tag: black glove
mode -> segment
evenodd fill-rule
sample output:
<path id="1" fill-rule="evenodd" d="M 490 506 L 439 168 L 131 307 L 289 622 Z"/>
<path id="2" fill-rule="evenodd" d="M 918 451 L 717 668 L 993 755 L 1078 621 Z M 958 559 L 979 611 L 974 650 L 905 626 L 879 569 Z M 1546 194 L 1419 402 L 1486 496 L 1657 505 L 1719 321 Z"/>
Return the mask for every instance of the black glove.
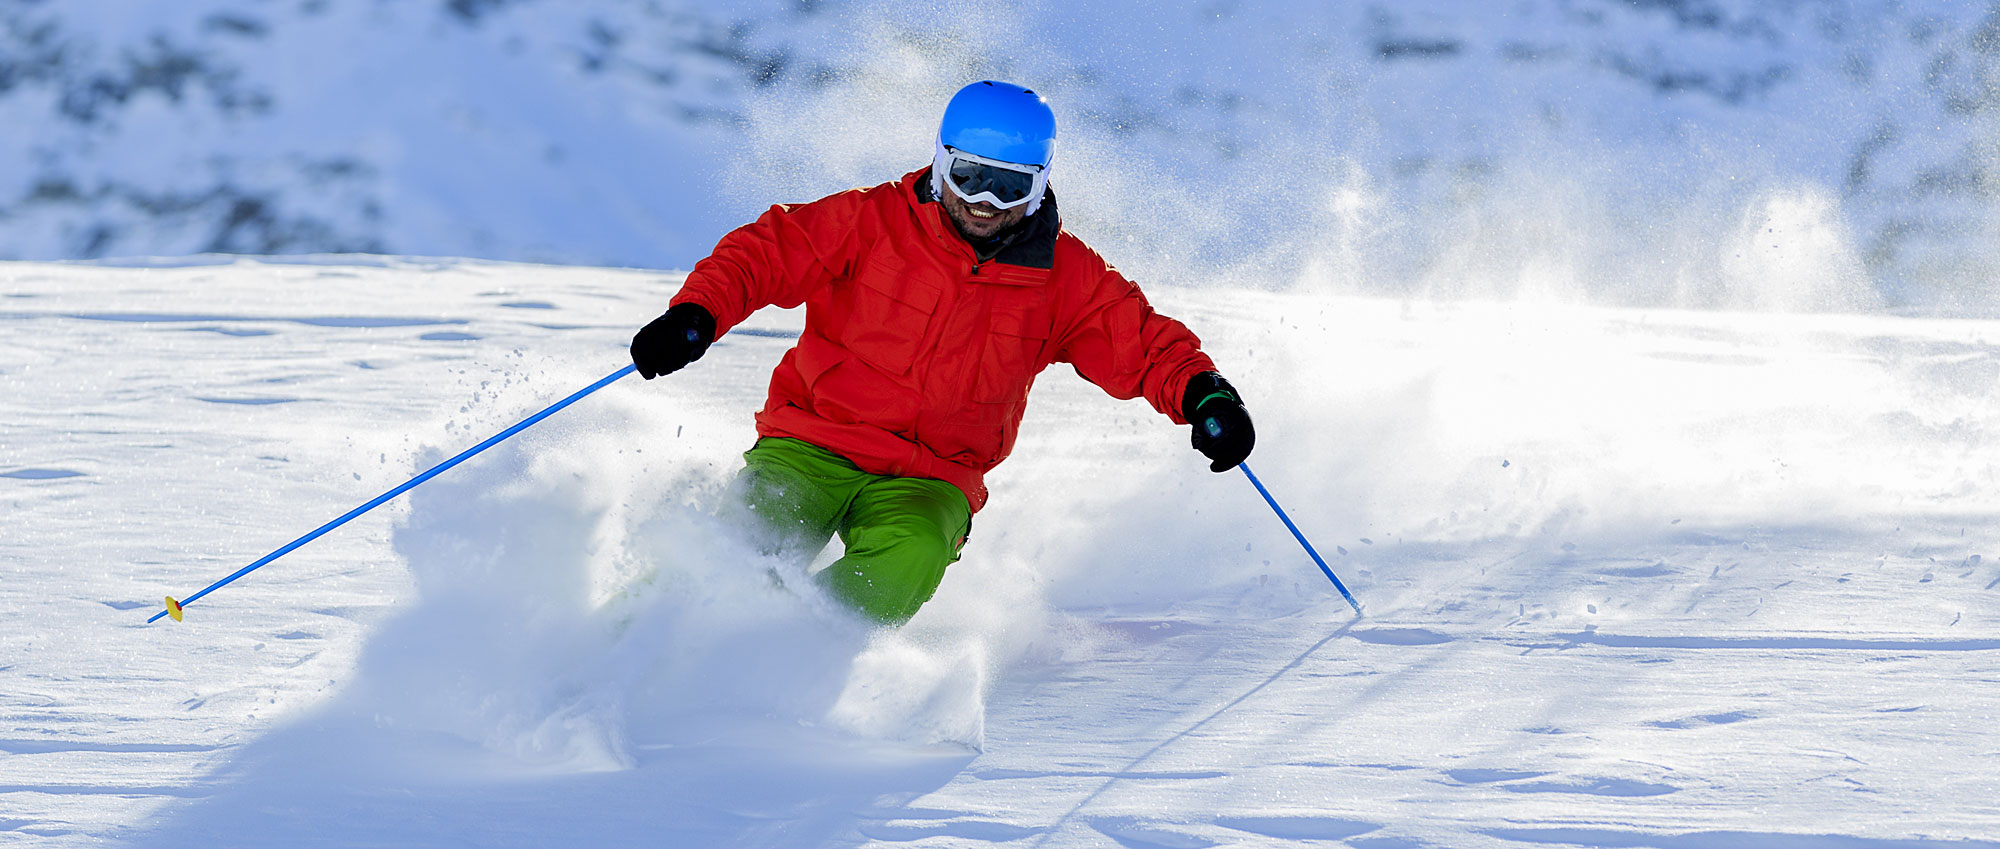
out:
<path id="1" fill-rule="evenodd" d="M 1183 414 L 1192 427 L 1192 447 L 1212 460 L 1211 471 L 1220 473 L 1235 467 L 1247 459 L 1255 444 L 1254 428 L 1247 410 L 1231 384 L 1214 371 L 1199 373 L 1190 380 L 1185 391 L 1182 408 Z"/>
<path id="2" fill-rule="evenodd" d="M 715 337 L 716 323 L 711 312 L 689 301 L 673 306 L 638 332 L 632 341 L 630 353 L 640 375 L 648 380 L 679 370 L 702 356 Z"/>

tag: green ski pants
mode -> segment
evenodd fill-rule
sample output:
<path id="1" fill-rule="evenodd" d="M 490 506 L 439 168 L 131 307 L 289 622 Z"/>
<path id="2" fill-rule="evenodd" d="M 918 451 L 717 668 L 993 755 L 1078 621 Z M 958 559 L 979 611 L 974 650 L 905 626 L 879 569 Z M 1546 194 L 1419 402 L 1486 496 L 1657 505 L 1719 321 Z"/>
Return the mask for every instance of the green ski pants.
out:
<path id="1" fill-rule="evenodd" d="M 907 621 L 934 594 L 947 566 L 957 560 L 970 528 L 971 507 L 960 489 L 940 480 L 868 474 L 833 452 L 797 439 L 764 437 L 745 453 L 746 465 L 733 484 L 730 508 L 743 510 L 740 520 L 764 551 L 811 561 L 837 532 L 845 545 L 845 555 L 813 577 L 832 595 L 872 619 L 891 625 Z"/>

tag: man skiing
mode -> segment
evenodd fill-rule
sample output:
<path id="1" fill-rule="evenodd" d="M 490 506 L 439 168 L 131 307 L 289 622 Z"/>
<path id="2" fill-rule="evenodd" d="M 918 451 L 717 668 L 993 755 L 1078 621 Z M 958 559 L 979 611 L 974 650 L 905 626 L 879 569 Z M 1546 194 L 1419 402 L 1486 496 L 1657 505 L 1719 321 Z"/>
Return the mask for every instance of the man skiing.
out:
<path id="1" fill-rule="evenodd" d="M 1051 363 L 1064 362 L 1117 399 L 1141 397 L 1178 424 L 1193 424 L 1192 444 L 1222 473 L 1248 458 L 1255 432 L 1244 404 L 1184 325 L 1152 310 L 1140 290 L 1060 224 L 1055 196 L 1047 187 L 1055 142 L 1055 117 L 1044 99 L 1021 86 L 987 80 L 962 88 L 945 107 L 932 164 L 891 183 L 842 192 L 810 203 L 778 206 L 725 236 L 691 271 L 665 313 L 637 332 L 630 349 L 637 371 L 649 380 L 697 361 L 713 341 L 763 306 L 806 307 L 806 328 L 773 372 L 767 403 L 755 417 L 758 434 L 732 496 L 750 516 L 764 548 L 809 560 L 839 533 L 845 554 L 815 577 L 833 596 L 878 622 L 900 625 L 929 600 L 969 534 L 971 517 L 988 500 L 983 476 L 1011 453 L 1033 378 Z"/>

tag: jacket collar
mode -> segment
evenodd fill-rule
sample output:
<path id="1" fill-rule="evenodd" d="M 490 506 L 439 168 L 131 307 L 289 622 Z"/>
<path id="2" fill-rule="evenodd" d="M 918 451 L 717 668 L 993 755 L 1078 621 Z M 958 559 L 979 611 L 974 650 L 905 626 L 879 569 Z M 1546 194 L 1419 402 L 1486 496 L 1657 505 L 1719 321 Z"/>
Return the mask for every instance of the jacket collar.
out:
<path id="1" fill-rule="evenodd" d="M 1045 195 L 1038 211 L 1024 220 L 1020 225 L 997 238 L 995 244 L 984 249 L 965 240 L 940 205 L 931 215 L 941 222 L 949 237 L 971 247 L 980 260 L 1039 269 L 1052 269 L 1055 244 L 1060 231 L 1060 221 L 1057 200 L 1052 186 L 1045 188 Z M 909 185 L 920 213 L 926 205 L 938 204 L 939 200 L 932 188 L 931 169 L 927 167 L 905 177 L 905 182 Z"/>

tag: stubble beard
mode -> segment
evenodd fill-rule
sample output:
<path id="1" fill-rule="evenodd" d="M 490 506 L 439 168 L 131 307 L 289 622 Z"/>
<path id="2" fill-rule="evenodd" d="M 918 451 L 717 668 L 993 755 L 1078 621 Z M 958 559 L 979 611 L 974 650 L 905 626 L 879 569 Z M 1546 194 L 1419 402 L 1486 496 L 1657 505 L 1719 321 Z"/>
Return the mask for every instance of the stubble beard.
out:
<path id="1" fill-rule="evenodd" d="M 991 239 L 1021 222 L 1026 216 L 1026 206 L 1003 210 L 982 202 L 976 207 L 984 211 L 995 211 L 999 214 L 989 218 L 980 218 L 973 215 L 970 210 L 975 207 L 955 195 L 950 188 L 946 188 L 944 204 L 949 217 L 963 238 L 970 242 L 977 242 Z"/>

